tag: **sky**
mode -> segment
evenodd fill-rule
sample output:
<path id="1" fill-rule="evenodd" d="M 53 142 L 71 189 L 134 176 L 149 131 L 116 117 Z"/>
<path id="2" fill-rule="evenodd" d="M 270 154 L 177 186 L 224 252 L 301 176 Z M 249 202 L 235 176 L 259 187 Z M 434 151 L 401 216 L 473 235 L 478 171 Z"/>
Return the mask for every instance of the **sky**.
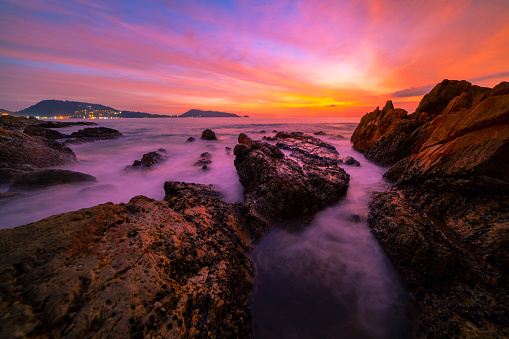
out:
<path id="1" fill-rule="evenodd" d="M 0 0 L 0 108 L 17 111 L 46 99 L 72 100 L 103 104 L 119 109 L 164 114 L 180 114 L 192 108 L 246 114 L 253 116 L 300 117 L 358 117 L 391 99 L 395 105 L 413 112 L 424 94 L 444 79 L 467 80 L 479 85 L 491 87 L 509 78 L 509 0 L 262 0 L 258 1 L 236 0 L 105 0 Z"/>

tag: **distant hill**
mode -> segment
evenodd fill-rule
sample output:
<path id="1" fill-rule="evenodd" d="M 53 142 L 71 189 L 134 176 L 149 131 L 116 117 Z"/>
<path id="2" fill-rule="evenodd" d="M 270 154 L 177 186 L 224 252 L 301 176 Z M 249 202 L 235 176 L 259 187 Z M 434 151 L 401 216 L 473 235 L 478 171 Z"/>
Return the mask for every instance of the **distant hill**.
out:
<path id="1" fill-rule="evenodd" d="M 204 111 L 196 109 L 192 109 L 183 114 L 179 115 L 179 117 L 240 117 L 239 115 L 231 113 L 220 112 L 216 111 Z"/>
<path id="2" fill-rule="evenodd" d="M 123 111 L 99 104 L 95 104 L 82 102 L 55 100 L 43 100 L 34 105 L 31 106 L 18 112 L 17 115 L 28 116 L 51 117 L 58 116 L 72 118 L 106 118 L 132 118 L 161 117 L 169 117 L 166 115 L 152 114 L 143 112 Z"/>

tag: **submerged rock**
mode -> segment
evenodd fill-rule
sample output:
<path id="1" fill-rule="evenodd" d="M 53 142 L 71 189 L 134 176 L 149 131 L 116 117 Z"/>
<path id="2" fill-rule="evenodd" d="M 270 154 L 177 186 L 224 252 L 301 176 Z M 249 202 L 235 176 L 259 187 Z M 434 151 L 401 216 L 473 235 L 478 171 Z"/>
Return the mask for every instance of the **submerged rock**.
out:
<path id="1" fill-rule="evenodd" d="M 509 83 L 502 83 L 491 89 L 474 86 L 467 82 L 445 80 L 425 96 L 414 114 L 395 114 L 391 104 L 381 111 L 377 110 L 363 117 L 352 139 L 354 147 L 364 152 L 367 158 L 389 164 L 395 163 L 384 176 L 395 183 L 395 187 L 385 192 L 376 194 L 370 208 L 368 223 L 378 241 L 414 294 L 420 308 L 418 337 L 509 337 L 509 204 L 509 107 Z"/>
<path id="2" fill-rule="evenodd" d="M 202 132 L 201 139 L 208 140 L 216 140 L 217 138 L 214 132 L 210 129 L 206 129 Z"/>
<path id="3" fill-rule="evenodd" d="M 74 338 L 97 337 L 184 337 L 251 338 L 251 316 L 249 305 L 254 273 L 254 267 L 246 252 L 249 242 L 241 230 L 241 222 L 234 205 L 221 202 L 211 186 L 179 183 L 165 183 L 166 200 L 157 201 L 141 196 L 134 197 L 128 204 L 106 204 L 58 215 L 27 225 L 0 231 L 0 307 L 3 311 L 0 337 L 11 337 L 14 333 L 21 337 L 51 337 Z"/>
<path id="4" fill-rule="evenodd" d="M 239 134 L 239 143 L 234 150 L 236 157 L 234 163 L 237 169 L 240 181 L 244 188 L 245 204 L 243 208 L 247 221 L 249 233 L 256 241 L 272 226 L 270 221 L 310 216 L 326 206 L 338 201 L 340 197 L 346 194 L 349 178 L 348 174 L 337 166 L 337 153 L 331 145 L 326 144 L 315 138 L 299 134 L 287 134 L 285 142 L 280 146 L 294 150 L 292 154 L 295 160 L 285 156 L 279 148 L 266 142 L 255 141 L 243 134 Z"/>
<path id="5" fill-rule="evenodd" d="M 47 121 L 37 125 L 37 127 L 50 128 L 63 128 L 78 125 L 84 125 L 86 126 L 99 125 L 95 122 L 84 121 L 72 122 L 52 121 L 51 121 Z"/>
<path id="6" fill-rule="evenodd" d="M 156 165 L 163 163 L 167 160 L 166 150 L 161 148 L 156 151 L 144 154 L 141 160 L 135 160 L 131 166 L 126 167 L 127 170 L 132 169 L 152 169 Z"/>
<path id="7" fill-rule="evenodd" d="M 340 158 L 338 159 L 338 163 L 347 165 L 356 166 L 360 166 L 360 163 L 356 159 L 351 156 L 346 156 L 348 157 Z"/>
<path id="8" fill-rule="evenodd" d="M 117 130 L 109 128 L 103 127 L 89 127 L 78 131 L 79 132 L 74 132 L 70 135 L 70 139 L 67 140 L 66 143 L 71 144 L 76 144 L 88 142 L 92 142 L 102 140 L 107 140 L 112 139 L 123 136 L 123 134 Z"/>
<path id="9" fill-rule="evenodd" d="M 9 189 L 9 192 L 23 191 L 30 190 L 39 189 L 62 184 L 72 184 L 86 182 L 96 181 L 96 178 L 90 175 L 74 171 L 57 169 L 45 169 L 47 170 L 34 171 L 23 174 L 16 178 L 16 179 Z"/>
<path id="10" fill-rule="evenodd" d="M 192 142 L 196 140 L 194 137 L 190 137 L 185 141 L 188 142 Z"/>

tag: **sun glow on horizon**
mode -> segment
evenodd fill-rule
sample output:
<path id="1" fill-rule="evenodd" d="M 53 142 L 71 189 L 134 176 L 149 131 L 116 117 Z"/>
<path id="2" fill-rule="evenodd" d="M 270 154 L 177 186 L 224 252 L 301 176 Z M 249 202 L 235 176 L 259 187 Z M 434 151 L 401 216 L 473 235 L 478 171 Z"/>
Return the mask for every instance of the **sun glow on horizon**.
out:
<path id="1" fill-rule="evenodd" d="M 427 89 L 444 79 L 472 80 L 477 84 L 491 87 L 509 77 L 509 65 L 506 60 L 509 50 L 509 2 L 501 0 L 487 2 L 454 0 L 402 3 L 396 0 L 376 0 L 367 2 L 322 0 L 270 1 L 176 1 L 169 4 L 157 1 L 128 4 L 119 0 L 105 3 L 94 0 L 57 3 L 49 0 L 5 0 L 0 5 L 1 34 L 0 55 L 0 107 L 16 111 L 48 98 L 95 102 L 120 109 L 174 115 L 195 107 L 251 115 L 304 116 L 360 116 L 391 99 L 411 112 Z"/>

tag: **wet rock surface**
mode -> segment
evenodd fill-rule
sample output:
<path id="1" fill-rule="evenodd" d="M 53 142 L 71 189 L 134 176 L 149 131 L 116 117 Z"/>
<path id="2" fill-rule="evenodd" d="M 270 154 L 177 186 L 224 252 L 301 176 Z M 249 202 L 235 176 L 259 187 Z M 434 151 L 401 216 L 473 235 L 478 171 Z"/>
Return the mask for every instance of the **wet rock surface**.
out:
<path id="1" fill-rule="evenodd" d="M 24 130 L 24 133 L 31 136 L 38 136 L 43 137 L 50 140 L 54 140 L 61 139 L 67 136 L 57 131 L 48 128 L 40 127 L 40 125 L 29 125 L 31 126 L 27 126 Z"/>
<path id="2" fill-rule="evenodd" d="M 419 307 L 419 337 L 507 337 L 509 333 L 509 290 L 508 286 L 509 270 L 509 156 L 509 83 L 502 83 L 492 89 L 482 88 L 463 81 L 443 81 L 425 97 L 413 115 L 395 114 L 391 103 L 381 111 L 377 110 L 364 116 L 352 139 L 356 148 L 364 152 L 367 158 L 383 163 L 394 164 L 384 176 L 396 185 L 386 192 L 376 194 L 370 206 L 369 223 L 373 233 L 403 278 L 414 293 Z"/>
<path id="3" fill-rule="evenodd" d="M 0 299 L 1 319 L 0 336 L 81 338 L 90 337 L 184 337 L 247 338 L 251 336 L 251 316 L 249 308 L 249 299 L 253 281 L 254 268 L 246 252 L 249 242 L 241 230 L 240 219 L 233 205 L 221 202 L 211 186 L 179 183 L 165 183 L 166 196 L 164 201 L 157 201 L 141 196 L 135 197 L 127 204 L 105 204 L 47 218 L 38 222 L 8 230 L 0 230 Z"/>
<path id="4" fill-rule="evenodd" d="M 125 170 L 138 169 L 151 169 L 155 166 L 166 161 L 168 158 L 166 150 L 161 148 L 156 151 L 150 152 L 143 155 L 141 160 L 135 160 L 131 166 L 127 166 Z"/>
<path id="5" fill-rule="evenodd" d="M 347 173 L 337 166 L 337 151 L 330 145 L 316 138 L 299 133 L 285 133 L 279 132 L 277 146 L 265 142 L 253 140 L 243 133 L 238 136 L 239 144 L 234 148 L 235 162 L 240 181 L 244 188 L 245 203 L 243 207 L 247 222 L 249 234 L 256 240 L 260 239 L 271 226 L 271 221 L 311 216 L 328 205 L 337 202 L 347 191 L 349 177 Z M 277 147 L 293 151 L 289 158 Z"/>
<path id="6" fill-rule="evenodd" d="M 38 171 L 28 172 L 18 176 L 9 189 L 9 192 L 25 191 L 45 188 L 47 187 L 64 184 L 73 184 L 96 181 L 96 178 L 90 175 L 79 172 L 59 169 L 47 169 Z"/>
<path id="7" fill-rule="evenodd" d="M 76 144 L 95 141 L 112 139 L 123 136 L 123 134 L 117 130 L 109 128 L 103 127 L 88 127 L 73 133 L 69 136 L 69 139 L 65 142 L 68 144 Z"/>

